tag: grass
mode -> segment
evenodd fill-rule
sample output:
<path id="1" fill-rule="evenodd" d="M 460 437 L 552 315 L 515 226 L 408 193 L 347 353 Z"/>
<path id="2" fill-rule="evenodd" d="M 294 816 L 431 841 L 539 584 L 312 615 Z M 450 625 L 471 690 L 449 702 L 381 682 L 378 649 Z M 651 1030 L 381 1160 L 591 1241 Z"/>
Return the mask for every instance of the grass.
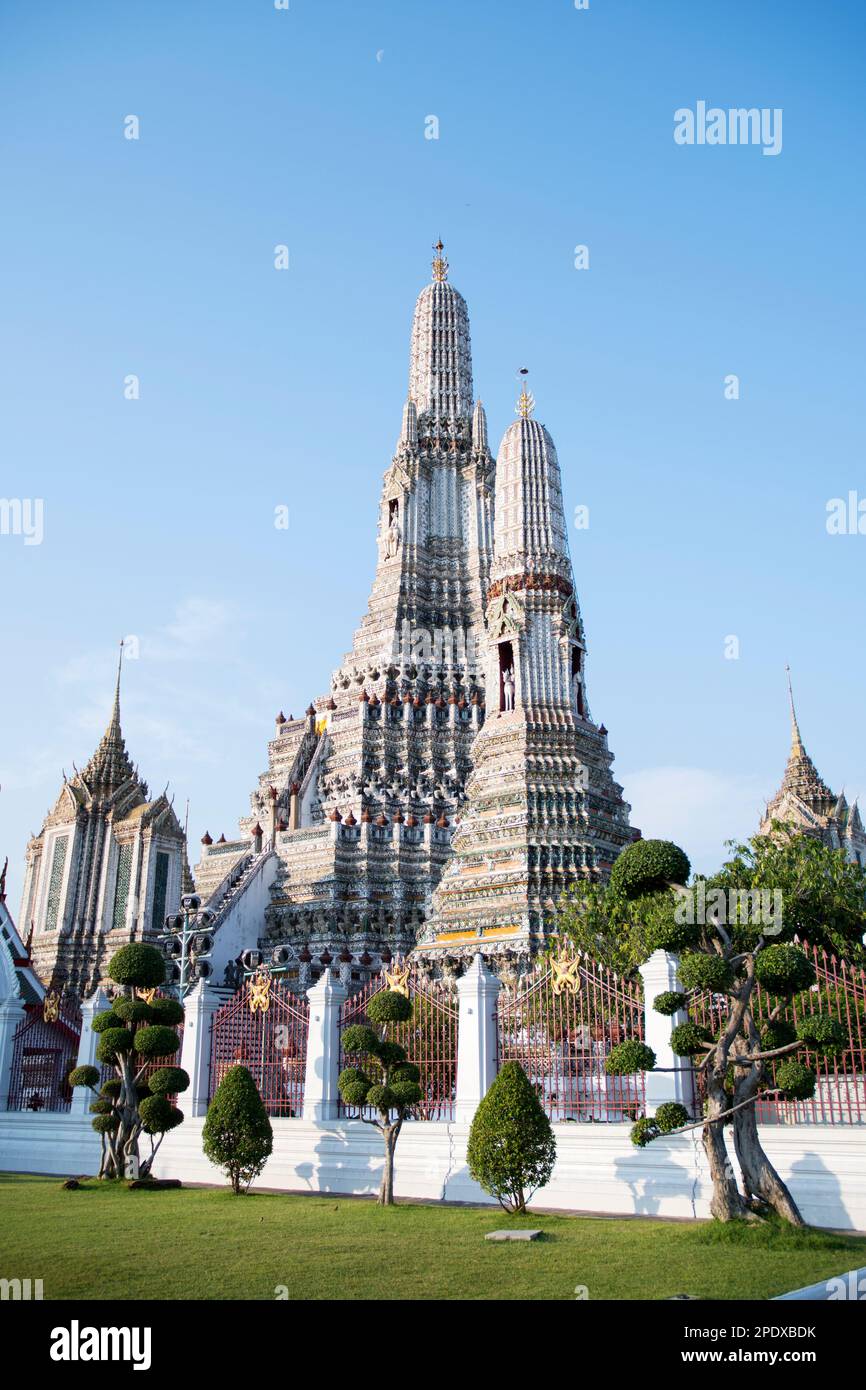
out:
<path id="1" fill-rule="evenodd" d="M 585 1285 L 591 1299 L 661 1299 L 682 1292 L 709 1299 L 765 1298 L 866 1264 L 866 1238 L 812 1230 L 796 1231 L 773 1223 L 743 1229 L 706 1222 L 682 1223 L 543 1215 L 510 1219 L 501 1210 L 406 1204 L 387 1209 L 349 1198 L 254 1194 L 236 1198 L 224 1189 L 134 1190 L 92 1181 L 66 1192 L 58 1179 L 5 1174 L 0 1175 L 0 1277 L 43 1278 L 45 1299 L 273 1299 L 280 1284 L 292 1299 L 574 1299 L 576 1286 Z M 484 1241 L 484 1233 L 505 1226 L 542 1228 L 542 1241 L 499 1245 Z"/>

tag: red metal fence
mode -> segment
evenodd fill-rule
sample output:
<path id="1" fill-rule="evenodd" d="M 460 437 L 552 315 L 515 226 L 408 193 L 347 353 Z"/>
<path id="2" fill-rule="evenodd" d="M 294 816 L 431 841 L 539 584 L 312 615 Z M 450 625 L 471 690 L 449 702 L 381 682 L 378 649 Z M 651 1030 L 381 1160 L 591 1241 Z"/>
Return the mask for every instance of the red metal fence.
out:
<path id="1" fill-rule="evenodd" d="M 389 980 L 398 982 L 402 992 L 407 991 L 413 1005 L 412 1017 L 403 1024 L 389 1025 L 387 1038 L 402 1045 L 407 1050 L 407 1059 L 419 1067 L 422 1096 L 413 1117 L 419 1120 L 453 1120 L 456 1084 L 458 1011 L 450 993 L 440 982 L 422 977 L 414 964 L 394 962 L 387 973 L 388 978 L 374 978 L 342 1004 L 339 1021 L 340 1033 L 351 1024 L 362 1024 L 372 1027 L 366 1012 L 370 998 L 390 987 Z M 343 1055 L 341 1043 L 340 1067 L 364 1064 L 364 1058 Z M 341 1099 L 338 1113 L 357 1117 L 358 1109 L 344 1106 Z"/>
<path id="2" fill-rule="evenodd" d="M 227 1069 L 241 1063 L 252 1073 L 268 1113 L 275 1116 L 300 1117 L 302 1112 L 305 1080 L 309 1003 L 290 990 L 287 982 L 263 970 L 247 980 L 234 996 L 215 1013 L 212 1023 L 211 1042 L 210 1099 Z"/>
<path id="3" fill-rule="evenodd" d="M 519 980 L 515 989 L 501 992 L 497 1012 L 499 1065 L 511 1060 L 519 1062 L 538 1092 L 540 1100 L 552 1121 L 621 1122 L 636 1118 L 645 1108 L 644 1075 L 608 1076 L 603 1066 L 612 1045 L 628 1039 L 644 1039 L 642 988 L 640 982 L 627 981 L 584 955 L 539 961 L 531 973 Z"/>
<path id="4" fill-rule="evenodd" d="M 81 1016 L 71 1005 L 61 1004 L 49 995 L 42 1004 L 28 1007 L 27 1015 L 14 1034 L 11 1082 L 8 1104 L 9 1110 L 54 1111 L 68 1111 L 71 1105 L 72 1089 L 68 1084 L 68 1075 L 76 1067 L 81 1029 Z"/>
<path id="5" fill-rule="evenodd" d="M 759 1124 L 819 1123 L 836 1125 L 866 1123 L 866 972 L 820 949 L 798 941 L 816 969 L 816 984 L 787 1003 L 778 1016 L 795 1025 L 804 1017 L 820 1014 L 839 1020 L 846 1031 L 849 1045 L 836 1057 L 817 1055 L 805 1049 L 796 1053 L 817 1075 L 814 1098 L 804 1101 L 786 1100 L 772 1093 L 776 1068 L 786 1058 L 768 1062 L 767 1094 L 760 1094 L 755 1106 Z M 689 1000 L 689 1015 L 718 1035 L 728 1015 L 728 998 L 704 993 Z M 759 1027 L 766 1021 L 779 1000 L 766 994 L 758 984 L 753 995 L 754 1016 Z M 696 1105 L 702 1103 L 705 1088 L 701 1074 L 695 1073 Z"/>

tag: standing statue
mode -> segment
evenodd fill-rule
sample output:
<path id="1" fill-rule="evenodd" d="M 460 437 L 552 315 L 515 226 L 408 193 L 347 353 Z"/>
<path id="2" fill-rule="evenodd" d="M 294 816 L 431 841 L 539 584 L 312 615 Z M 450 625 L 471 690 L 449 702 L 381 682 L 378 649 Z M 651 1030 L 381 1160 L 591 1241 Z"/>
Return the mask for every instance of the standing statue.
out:
<path id="1" fill-rule="evenodd" d="M 581 693 L 583 681 L 582 674 L 579 670 L 574 673 L 572 680 L 572 685 L 573 701 L 575 712 L 581 714 Z"/>
<path id="2" fill-rule="evenodd" d="M 392 516 L 389 524 L 386 541 L 386 558 L 391 558 L 397 555 L 401 537 L 401 534 L 396 512 Z"/>
<path id="3" fill-rule="evenodd" d="M 505 711 L 513 711 L 514 707 L 515 687 L 515 679 L 512 667 L 504 670 L 503 677 L 504 705 Z"/>

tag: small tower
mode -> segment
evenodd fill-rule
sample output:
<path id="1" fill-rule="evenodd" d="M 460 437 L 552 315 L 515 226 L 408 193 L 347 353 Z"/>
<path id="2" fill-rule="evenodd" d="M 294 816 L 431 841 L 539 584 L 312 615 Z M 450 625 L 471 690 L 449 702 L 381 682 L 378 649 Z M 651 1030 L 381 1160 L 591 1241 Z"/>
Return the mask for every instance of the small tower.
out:
<path id="1" fill-rule="evenodd" d="M 534 401 L 524 381 L 517 407 L 518 419 L 506 430 L 497 456 L 494 550 L 486 612 L 488 716 L 473 746 L 473 772 L 467 785 L 468 802 L 452 843 L 454 852 L 433 898 L 433 918 L 424 939 L 424 950 L 445 951 L 510 948 L 532 953 L 554 928 L 558 899 L 578 880 L 604 881 L 619 850 L 633 838 L 621 789 L 612 777 L 606 730 L 590 722 L 584 686 L 585 641 L 569 555 L 558 457 L 549 431 L 533 417 Z"/>
<path id="2" fill-rule="evenodd" d="M 165 793 L 153 800 L 127 755 L 120 718 L 121 645 L 113 707 L 104 735 L 83 770 L 64 780 L 61 791 L 39 834 L 29 841 L 20 921 L 25 932 L 33 931 L 32 957 L 35 969 L 46 985 L 84 996 L 92 992 L 103 976 L 110 955 L 120 946 L 161 930 L 166 913 L 178 908 L 186 864 L 184 832 Z"/>

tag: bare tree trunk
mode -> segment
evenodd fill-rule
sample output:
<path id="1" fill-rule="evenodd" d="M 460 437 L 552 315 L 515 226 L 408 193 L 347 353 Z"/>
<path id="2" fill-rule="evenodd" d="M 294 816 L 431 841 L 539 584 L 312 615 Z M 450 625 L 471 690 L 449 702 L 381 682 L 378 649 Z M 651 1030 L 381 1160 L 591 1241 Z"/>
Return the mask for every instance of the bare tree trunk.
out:
<path id="1" fill-rule="evenodd" d="M 752 1197 L 766 1203 L 780 1216 L 794 1226 L 803 1227 L 805 1223 L 793 1198 L 764 1151 L 760 1141 L 754 1103 L 738 1111 L 733 1117 L 735 1150 L 740 1164 L 747 1198 Z M 747 1069 L 735 1068 L 735 1104 L 756 1096 L 765 1068 L 762 1062 Z M 748 1026 L 750 1046 L 742 1039 L 737 1039 L 731 1055 L 746 1055 L 759 1048 L 759 1035 L 750 1016 Z"/>
<path id="2" fill-rule="evenodd" d="M 400 1126 L 396 1124 L 389 1124 L 383 1127 L 383 1133 L 385 1148 L 385 1160 L 378 1200 L 379 1205 L 394 1205 L 393 1186 L 393 1157 Z"/>
<path id="3" fill-rule="evenodd" d="M 711 1203 L 711 1213 L 717 1220 L 726 1221 L 744 1218 L 750 1214 L 737 1187 L 724 1138 L 724 1122 L 716 1118 L 729 1107 L 723 1082 L 711 1074 L 708 1080 L 709 1097 L 706 1123 L 703 1130 L 703 1143 L 708 1160 L 713 1188 Z"/>

